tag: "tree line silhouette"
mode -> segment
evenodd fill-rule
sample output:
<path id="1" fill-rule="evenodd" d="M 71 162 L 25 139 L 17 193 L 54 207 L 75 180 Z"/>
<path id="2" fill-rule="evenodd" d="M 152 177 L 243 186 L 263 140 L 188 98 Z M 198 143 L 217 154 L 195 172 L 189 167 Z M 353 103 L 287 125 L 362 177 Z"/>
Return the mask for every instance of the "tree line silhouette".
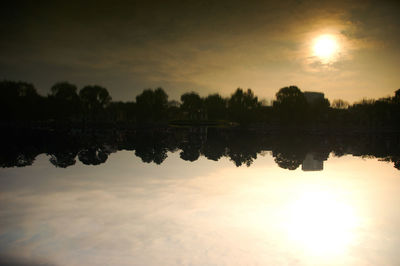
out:
<path id="1" fill-rule="evenodd" d="M 64 168 L 74 165 L 77 160 L 86 165 L 98 165 L 106 162 L 109 155 L 120 150 L 127 150 L 132 152 L 145 163 L 161 164 L 165 161 L 169 153 L 177 152 L 182 160 L 193 162 L 203 156 L 210 160 L 217 161 L 223 158 L 227 158 L 237 166 L 249 166 L 261 155 L 269 150 L 279 167 L 290 170 L 297 169 L 304 161 L 308 154 L 312 154 L 315 160 L 326 161 L 331 153 L 338 157 L 348 154 L 356 156 L 378 158 L 383 161 L 392 162 L 396 168 L 400 170 L 400 139 L 397 133 L 373 134 L 270 134 L 257 130 L 249 130 L 229 128 L 185 127 L 166 127 L 162 128 L 127 130 L 79 130 L 75 132 L 68 132 L 29 130 L 25 131 L 17 130 L 5 131 L 3 136 L 0 140 L 2 147 L 0 151 L 0 167 L 20 167 L 31 165 L 39 154 L 47 154 L 50 161 L 54 166 Z"/>
<path id="2" fill-rule="evenodd" d="M 146 89 L 140 94 L 136 96 L 135 101 L 113 101 L 106 88 L 95 85 L 85 86 L 79 90 L 76 85 L 66 82 L 60 82 L 53 85 L 48 96 L 40 96 L 33 85 L 29 83 L 4 80 L 0 82 L 0 91 L 2 95 L 0 102 L 0 120 L 2 124 L 7 126 L 22 125 L 72 125 L 76 127 L 92 125 L 157 125 L 171 123 L 192 125 L 197 124 L 218 124 L 223 122 L 229 124 L 275 126 L 321 126 L 329 128 L 354 127 L 361 127 L 371 129 L 399 128 L 400 122 L 400 88 L 395 92 L 394 96 L 373 100 L 364 100 L 351 104 L 341 100 L 335 100 L 331 103 L 324 97 L 315 98 L 312 102 L 306 98 L 307 94 L 295 86 L 284 87 L 279 90 L 271 105 L 267 105 L 255 95 L 251 89 L 244 90 L 239 88 L 229 97 L 224 97 L 217 93 L 202 97 L 196 92 L 185 93 L 180 97 L 180 101 L 168 100 L 168 96 L 162 88 L 152 89 Z"/>

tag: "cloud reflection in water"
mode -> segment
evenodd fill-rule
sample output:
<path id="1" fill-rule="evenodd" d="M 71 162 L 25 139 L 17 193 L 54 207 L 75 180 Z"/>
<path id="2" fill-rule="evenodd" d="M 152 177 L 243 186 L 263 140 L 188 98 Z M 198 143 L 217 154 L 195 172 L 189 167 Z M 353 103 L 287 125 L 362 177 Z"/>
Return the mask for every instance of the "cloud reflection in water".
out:
<path id="1" fill-rule="evenodd" d="M 110 156 L 106 163 L 98 166 L 86 166 L 78 162 L 74 167 L 63 169 L 52 167 L 45 156 L 39 156 L 33 167 L 1 169 L 1 200 L 0 241 L 1 253 L 35 260 L 43 258 L 58 265 L 229 265 L 280 265 L 284 264 L 305 265 L 367 265 L 371 260 L 374 264 L 393 265 L 400 262 L 395 254 L 397 240 L 391 230 L 396 230 L 397 226 L 389 222 L 400 219 L 393 208 L 399 204 L 400 182 L 398 171 L 391 166 L 375 160 L 365 160 L 349 156 L 328 159 L 324 171 L 314 172 L 290 171 L 277 167 L 272 156 L 268 154 L 256 160 L 251 167 L 236 168 L 226 157 L 217 162 L 201 158 L 194 163 L 181 160 L 178 152 L 170 154 L 162 165 L 142 164 L 139 158 L 133 157 L 131 152 L 118 152 Z M 371 249 L 376 243 L 380 243 L 376 249 Z M 388 224 L 382 227 L 382 220 Z"/>

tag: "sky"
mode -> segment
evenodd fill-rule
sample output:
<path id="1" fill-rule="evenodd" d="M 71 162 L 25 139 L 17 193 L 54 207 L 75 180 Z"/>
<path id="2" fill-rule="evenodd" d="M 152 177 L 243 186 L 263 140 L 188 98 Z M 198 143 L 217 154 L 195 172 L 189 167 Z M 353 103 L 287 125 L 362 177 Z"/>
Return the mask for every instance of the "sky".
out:
<path id="1" fill-rule="evenodd" d="M 106 87 L 115 101 L 132 101 L 143 89 L 163 87 L 171 99 L 178 99 L 184 92 L 195 91 L 202 96 L 217 92 L 227 97 L 237 88 L 251 88 L 260 99 L 272 100 L 279 88 L 296 84 L 302 91 L 321 91 L 331 100 L 340 98 L 352 102 L 366 98 L 377 98 L 391 96 L 400 86 L 400 1 L 345 1 L 305 0 L 255 1 L 222 0 L 218 1 L 114 1 L 10 1 L 2 6 L 0 21 L 0 79 L 19 80 L 33 83 L 40 94 L 47 95 L 55 82 L 68 81 L 81 87 L 96 84 Z M 315 49 L 316 42 L 322 35 L 333 39 L 335 48 L 327 58 L 319 56 Z"/>

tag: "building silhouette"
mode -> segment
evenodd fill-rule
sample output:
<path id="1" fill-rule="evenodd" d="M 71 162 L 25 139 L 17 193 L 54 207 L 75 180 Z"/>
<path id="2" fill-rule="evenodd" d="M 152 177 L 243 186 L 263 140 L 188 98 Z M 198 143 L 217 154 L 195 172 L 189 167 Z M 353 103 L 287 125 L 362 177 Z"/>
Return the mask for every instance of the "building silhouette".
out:
<path id="1" fill-rule="evenodd" d="M 302 166 L 302 170 L 305 171 L 322 171 L 323 169 L 323 161 L 315 158 L 317 157 L 312 153 L 307 153 L 304 160 L 303 161 Z"/>
<path id="2" fill-rule="evenodd" d="M 305 91 L 304 94 L 304 95 L 306 99 L 307 103 L 311 104 L 316 102 L 318 101 L 322 101 L 324 98 L 324 93 L 318 92 Z"/>

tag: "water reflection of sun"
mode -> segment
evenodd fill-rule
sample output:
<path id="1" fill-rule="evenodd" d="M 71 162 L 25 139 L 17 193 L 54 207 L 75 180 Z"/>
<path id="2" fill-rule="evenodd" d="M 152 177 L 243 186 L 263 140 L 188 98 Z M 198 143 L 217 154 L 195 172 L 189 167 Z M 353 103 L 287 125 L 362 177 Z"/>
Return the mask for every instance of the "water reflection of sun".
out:
<path id="1" fill-rule="evenodd" d="M 351 207 L 344 202 L 342 202 L 329 193 L 317 191 L 312 191 L 301 196 L 289 207 L 286 227 L 289 237 L 289 239 L 312 255 L 320 255 L 324 256 L 333 255 L 338 255 L 344 252 L 354 239 L 354 232 L 357 225 L 357 217 Z"/>

